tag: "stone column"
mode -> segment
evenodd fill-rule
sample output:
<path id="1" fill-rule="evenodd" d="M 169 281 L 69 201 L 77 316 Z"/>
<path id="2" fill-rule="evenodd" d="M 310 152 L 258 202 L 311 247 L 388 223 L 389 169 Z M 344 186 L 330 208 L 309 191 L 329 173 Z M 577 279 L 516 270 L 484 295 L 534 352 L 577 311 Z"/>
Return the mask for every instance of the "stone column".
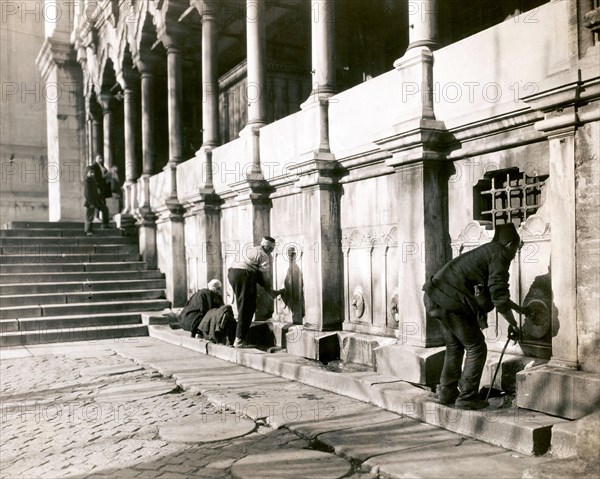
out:
<path id="1" fill-rule="evenodd" d="M 200 10 L 202 17 L 202 120 L 203 136 L 202 145 L 196 154 L 202 165 L 202 182 L 201 189 L 208 193 L 213 193 L 213 171 L 211 150 L 219 144 L 218 128 L 219 124 L 219 112 L 218 105 L 219 93 L 216 51 L 217 45 L 217 3 L 213 1 L 203 1 Z"/>
<path id="2" fill-rule="evenodd" d="M 218 131 L 218 85 L 217 56 L 217 31 L 218 27 L 216 10 L 217 6 L 215 2 L 205 1 L 204 3 L 205 7 L 202 13 L 202 110 L 203 132 L 203 147 L 214 147 L 219 144 Z"/>
<path id="3" fill-rule="evenodd" d="M 297 186 L 301 187 L 303 218 L 304 242 L 308 249 L 303 255 L 309 259 L 303 263 L 303 275 L 311 281 L 305 281 L 305 319 L 300 333 L 296 330 L 287 334 L 287 347 L 289 353 L 314 359 L 339 358 L 339 345 L 337 334 L 327 332 L 340 330 L 344 319 L 343 314 L 342 288 L 343 284 L 339 196 L 336 170 L 339 166 L 330 151 L 329 138 L 329 99 L 335 92 L 334 40 L 335 36 L 335 0 L 317 0 L 312 3 L 312 46 L 313 86 L 310 96 L 301 106 L 304 113 L 312 117 L 310 123 L 314 126 L 311 149 L 303 155 L 303 162 L 295 167 L 300 178 Z"/>
<path id="4" fill-rule="evenodd" d="M 409 45 L 404 56 L 395 62 L 394 66 L 406 80 L 401 86 L 406 94 L 408 101 L 403 107 L 404 112 L 409 111 L 408 116 L 421 117 L 427 119 L 435 119 L 433 100 L 433 52 L 439 45 L 437 40 L 438 30 L 437 22 L 438 0 L 418 0 L 409 2 L 408 6 L 409 12 Z"/>
<path id="5" fill-rule="evenodd" d="M 558 313 L 560 324 L 557 334 L 552 339 L 552 357 L 549 365 L 574 368 L 578 368 L 577 335 L 577 293 L 576 267 L 575 178 L 575 126 L 555 132 L 548 137 L 550 158 L 549 198 L 551 215 L 551 280 L 554 304 Z"/>
<path id="6" fill-rule="evenodd" d="M 110 169 L 113 165 L 112 135 L 112 101 L 113 95 L 110 93 L 102 93 L 100 97 L 100 102 L 102 107 L 103 119 L 103 155 L 105 168 Z"/>
<path id="7" fill-rule="evenodd" d="M 385 164 L 394 168 L 399 182 L 398 215 L 398 241 L 401 257 L 398 267 L 398 283 L 403 291 L 403 299 L 398 306 L 399 327 L 397 344 L 382 346 L 375 351 L 378 371 L 396 376 L 411 382 L 434 385 L 438 382 L 444 355 L 443 340 L 437 321 L 425 315 L 422 287 L 426 280 L 451 258 L 450 241 L 448 227 L 447 197 L 449 172 L 444 149 L 446 131 L 444 123 L 435 120 L 433 96 L 433 51 L 437 46 L 437 0 L 418 0 L 409 4 L 409 45 L 404 56 L 395 62 L 394 66 L 400 72 L 403 83 L 398 86 L 407 92 L 414 92 L 405 103 L 396 106 L 404 119 L 394 126 L 377 144 L 393 155 Z"/>
<path id="8" fill-rule="evenodd" d="M 101 122 L 101 112 L 98 107 L 95 101 L 93 101 L 93 107 L 91 110 L 92 113 L 91 118 L 91 127 L 92 149 L 92 161 L 95 161 L 96 156 L 103 154 L 103 149 L 102 132 L 103 130 Z"/>
<path id="9" fill-rule="evenodd" d="M 169 161 L 165 169 L 171 172 L 171 190 L 169 200 L 176 205 L 177 201 L 177 183 L 176 170 L 177 166 L 182 160 L 182 143 L 183 139 L 182 132 L 181 112 L 183 107 L 182 82 L 182 55 L 179 42 L 175 41 L 172 37 L 166 37 L 165 46 L 167 50 L 168 116 L 169 144 Z"/>
<path id="10" fill-rule="evenodd" d="M 335 91 L 335 62 L 334 55 L 335 33 L 335 0 L 314 0 L 312 3 L 312 26 L 311 30 L 312 62 L 312 81 L 313 83 L 311 95 L 320 97 L 324 95 L 332 95 Z"/>
<path id="11" fill-rule="evenodd" d="M 154 76 L 150 65 L 145 63 L 137 67 L 141 72 L 141 96 L 142 118 L 142 168 L 141 203 L 140 208 L 144 210 L 150 210 L 150 191 L 149 180 L 154 172 L 155 156 L 155 148 L 154 144 L 155 128 Z"/>
<path id="12" fill-rule="evenodd" d="M 158 266 L 156 235 L 156 215 L 152 210 L 150 203 L 150 178 L 154 171 L 155 154 L 154 145 L 155 126 L 154 81 L 153 68 L 155 64 L 149 61 L 143 62 L 137 62 L 137 67 L 141 74 L 142 135 L 142 153 L 143 157 L 142 164 L 142 175 L 137 184 L 140 190 L 140 205 L 137 215 L 137 221 L 140 250 L 141 255 L 150 269 L 154 269 Z"/>
<path id="13" fill-rule="evenodd" d="M 89 105 L 83 104 L 83 81 L 81 67 L 77 62 L 69 40 L 69 34 L 57 30 L 52 37 L 46 39 L 36 60 L 45 84 L 59 85 L 64 93 L 53 99 L 48 98 L 46 102 L 48 149 L 48 172 L 59 172 L 58 178 L 54 175 L 47 175 L 52 178 L 48 185 L 49 220 L 54 221 L 64 220 L 81 221 L 83 216 L 82 200 L 83 196 L 83 171 L 86 164 L 85 118 L 84 113 Z M 91 153 L 93 142 L 89 141 L 89 152 Z M 90 123 L 89 134 L 93 131 Z"/>
<path id="14" fill-rule="evenodd" d="M 177 182 L 177 166 L 182 160 L 182 130 L 181 113 L 183 108 L 182 75 L 182 57 L 180 37 L 166 33 L 160 36 L 167 51 L 167 74 L 169 149 L 169 160 L 164 170 L 170 178 L 170 194 L 163 205 L 156 211 L 159 216 L 157 221 L 158 267 L 165 272 L 167 285 L 167 297 L 174 307 L 182 307 L 187 300 L 187 275 L 186 270 L 183 208 L 178 199 Z"/>
<path id="15" fill-rule="evenodd" d="M 125 147 L 125 189 L 124 207 L 123 214 L 132 215 L 137 206 L 135 187 L 139 174 L 137 170 L 136 138 L 137 116 L 137 98 L 136 89 L 138 82 L 132 78 L 124 81 L 124 125 Z"/>
<path id="16" fill-rule="evenodd" d="M 109 92 L 103 92 L 100 96 L 100 104 L 102 108 L 103 122 L 103 155 L 105 167 L 110 170 L 113 165 L 113 136 L 112 111 L 113 95 Z M 119 213 L 119 201 L 115 198 L 110 197 L 105 199 L 110 214 L 111 213 Z M 120 192 L 112 192 L 116 194 Z"/>
<path id="17" fill-rule="evenodd" d="M 259 135 L 258 130 L 267 123 L 266 118 L 267 107 L 266 82 L 266 33 L 265 28 L 266 16 L 265 3 L 260 0 L 246 0 L 247 72 L 246 96 L 248 103 L 248 110 L 247 123 L 240 133 L 240 137 L 248 138 L 248 153 L 252 163 L 249 177 L 254 180 L 262 180 L 263 178 L 260 160 Z"/>
<path id="18" fill-rule="evenodd" d="M 328 100 L 335 92 L 335 63 L 334 59 L 335 47 L 335 0 L 317 0 L 312 3 L 312 26 L 311 30 L 312 46 L 312 78 L 313 84 L 310 96 L 301 106 L 302 110 L 313 116 L 312 123 L 316 127 L 317 131 L 314 136 L 314 156 L 319 152 L 330 153 L 329 140 L 328 107 Z"/>
<path id="19" fill-rule="evenodd" d="M 201 183 L 196 191 L 184 201 L 189 206 L 185 215 L 186 241 L 186 258 L 196 266 L 189 269 L 189 284 L 204 287 L 211 279 L 216 278 L 226 281 L 222 276 L 222 267 L 220 219 L 220 200 L 214 192 L 213 182 L 212 149 L 219 144 L 218 128 L 219 122 L 219 112 L 218 108 L 219 90 L 217 73 L 217 21 L 218 1 L 206 0 L 196 7 L 202 17 L 202 117 L 203 139 L 202 146 L 196 153 L 201 169 Z"/>
<path id="20" fill-rule="evenodd" d="M 547 196 L 551 213 L 551 282 L 553 294 L 553 323 L 558 324 L 558 330 L 552 339 L 552 357 L 548 365 L 576 369 L 578 368 L 577 319 L 577 285 L 576 216 L 576 179 L 575 175 L 576 153 L 576 133 L 579 121 L 578 107 L 574 105 L 581 94 L 577 84 L 571 84 L 563 88 L 544 92 L 525 99 L 533 108 L 544 110 L 545 119 L 535 124 L 536 129 L 547 134 L 549 145 L 549 192 Z M 570 98 L 572 104 L 564 106 Z"/>
<path id="21" fill-rule="evenodd" d="M 596 199 L 589 193 L 597 182 L 592 169 L 585 169 L 598 155 L 598 123 L 600 116 L 598 105 L 600 94 L 597 71 L 598 55 L 595 61 L 581 64 L 576 76 L 564 76 L 562 84 L 554 78 L 541 86 L 541 92 L 523 99 L 531 108 L 544 113 L 544 119 L 535 124 L 536 130 L 543 132 L 548 138 L 550 177 L 546 196 L 550 213 L 551 249 L 552 322 L 553 330 L 551 360 L 545 366 L 522 371 L 517 374 L 517 406 L 571 419 L 578 419 L 590 413 L 599 400 L 599 381 L 597 371 L 597 308 L 581 306 L 594 303 L 598 279 L 585 273 L 594 271 L 597 246 L 597 241 L 592 240 L 594 233 L 588 230 L 593 221 L 587 222 L 579 217 L 594 208 Z M 586 359 L 586 351 L 589 359 L 587 370 L 579 371 Z"/>
<path id="22" fill-rule="evenodd" d="M 265 27 L 266 19 L 265 2 L 258 0 L 246 0 L 247 69 L 247 88 L 248 110 L 248 118 L 247 125 L 257 126 L 259 127 L 266 124 L 266 35 Z"/>

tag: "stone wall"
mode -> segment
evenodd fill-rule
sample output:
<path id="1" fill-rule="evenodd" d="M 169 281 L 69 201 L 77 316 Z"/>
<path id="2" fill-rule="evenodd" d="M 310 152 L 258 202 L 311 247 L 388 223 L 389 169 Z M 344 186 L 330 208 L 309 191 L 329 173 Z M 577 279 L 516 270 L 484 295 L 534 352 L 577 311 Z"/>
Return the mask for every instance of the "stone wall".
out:
<path id="1" fill-rule="evenodd" d="M 44 23 L 39 15 L 23 15 L 20 11 L 8 9 L 3 13 L 0 43 L 0 74 L 2 89 L 2 105 L 0 112 L 0 223 L 21 219 L 36 220 L 48 220 L 48 178 L 55 173 L 48 170 L 46 142 L 46 118 L 45 103 L 47 92 L 42 83 L 35 60 L 44 40 Z M 40 2 L 18 2 L 31 12 L 41 12 Z"/>

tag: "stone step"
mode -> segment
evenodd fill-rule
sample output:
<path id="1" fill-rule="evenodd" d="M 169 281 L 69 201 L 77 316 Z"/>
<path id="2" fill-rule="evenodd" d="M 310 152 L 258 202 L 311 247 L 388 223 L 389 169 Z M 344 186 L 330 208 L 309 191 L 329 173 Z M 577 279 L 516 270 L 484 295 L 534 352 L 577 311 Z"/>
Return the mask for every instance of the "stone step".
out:
<path id="1" fill-rule="evenodd" d="M 147 313 L 133 312 L 128 312 L 124 313 L 75 315 L 35 318 L 24 318 L 17 320 L 0 320 L 0 333 L 15 333 L 19 331 L 42 331 L 54 329 L 82 328 L 131 324 L 144 324 L 142 320 L 142 315 Z"/>
<path id="2" fill-rule="evenodd" d="M 91 263 L 75 263 L 21 264 L 0 264 L 0 273 L 11 274 L 23 273 L 60 272 L 73 272 L 125 271 L 138 271 L 147 270 L 146 262 L 138 261 L 123 262 Z"/>
<path id="3" fill-rule="evenodd" d="M 133 236 L 103 236 L 99 237 L 89 236 L 75 236 L 65 237 L 61 236 L 51 237 L 30 237 L 14 236 L 12 237 L 0 237 L 0 247 L 33 246 L 37 246 L 56 245 L 60 246 L 83 245 L 91 245 L 95 244 L 102 245 L 107 245 L 138 244 L 138 239 Z"/>
<path id="4" fill-rule="evenodd" d="M 93 243 L 91 244 L 26 244 L 0 245 L 0 255 L 36 255 L 40 256 L 55 255 L 61 255 L 63 256 L 85 254 L 105 254 L 114 253 L 116 254 L 139 253 L 139 244 L 99 244 Z"/>
<path id="5" fill-rule="evenodd" d="M 40 331 L 20 331 L 13 333 L 0 334 L 0 346 L 4 347 L 13 346 L 41 344 L 61 342 L 65 342 L 82 341 L 93 342 L 104 339 L 121 339 L 124 341 L 130 341 L 135 340 L 130 338 L 144 336 L 148 336 L 148 326 L 141 324 L 122 324 L 122 325 L 94 327 L 55 329 Z"/>
<path id="6" fill-rule="evenodd" d="M 12 284 L 62 282 L 80 282 L 107 281 L 113 279 L 125 280 L 132 279 L 138 280 L 141 279 L 163 279 L 164 275 L 158 270 L 121 271 L 115 270 L 114 271 L 80 272 L 61 272 L 39 273 L 30 273 L 12 274 L 0 273 L 0 283 L 6 285 Z"/>
<path id="7" fill-rule="evenodd" d="M 22 294 L 16 295 L 0 295 L 0 303 L 3 307 L 9 307 L 39 305 L 85 303 L 116 301 L 143 300 L 144 299 L 164 299 L 165 294 L 163 289 L 143 289 L 145 290 L 109 291 L 95 291 L 64 293 Z"/>
<path id="8" fill-rule="evenodd" d="M 133 300 L 125 302 L 101 302 L 81 303 L 61 304 L 55 305 L 51 304 L 47 305 L 9 307 L 0 307 L 0 319 L 16 319 L 67 315 L 124 312 L 155 311 L 170 307 L 169 301 L 162 299 L 149 299 L 147 300 Z"/>
<path id="9" fill-rule="evenodd" d="M 44 228 L 20 229 L 0 229 L 0 238 L 23 237 L 30 237 L 34 238 L 39 237 L 87 237 L 82 229 L 52 229 Z M 93 235 L 89 238 L 97 238 L 112 237 L 116 238 L 124 236 L 124 232 L 121 230 L 113 228 L 107 229 L 101 229 L 99 224 L 94 223 Z"/>
<path id="10" fill-rule="evenodd" d="M 140 257 L 139 252 L 122 252 L 117 250 L 110 253 L 76 254 L 67 255 L 55 254 L 16 254 L 12 255 L 0 254 L 0 264 L 19 264 L 50 263 L 83 263 L 94 262 L 98 263 L 117 262 L 124 262 L 139 261 Z"/>
<path id="11" fill-rule="evenodd" d="M 126 291 L 144 289 L 164 289 L 166 285 L 165 279 L 141 279 L 139 280 L 120 280 L 102 281 L 86 282 L 40 283 L 0 284 L 0 295 L 13 295 L 59 293 L 81 293 L 93 291 L 112 291 L 116 289 L 120 291 Z"/>
<path id="12" fill-rule="evenodd" d="M 58 222 L 40 221 L 12 221 L 2 225 L 0 229 L 71 229 L 75 229 L 79 228 L 83 229 L 84 225 L 84 221 L 62 221 Z M 115 227 L 115 223 L 110 221 L 109 225 L 113 228 Z"/>

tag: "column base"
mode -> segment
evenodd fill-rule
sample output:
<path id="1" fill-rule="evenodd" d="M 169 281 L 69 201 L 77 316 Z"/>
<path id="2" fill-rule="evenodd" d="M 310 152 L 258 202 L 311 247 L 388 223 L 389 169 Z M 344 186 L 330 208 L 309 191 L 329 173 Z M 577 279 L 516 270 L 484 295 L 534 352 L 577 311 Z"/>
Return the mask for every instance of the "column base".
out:
<path id="1" fill-rule="evenodd" d="M 374 351 L 379 347 L 395 343 L 396 339 L 392 337 L 381 336 L 343 331 L 338 332 L 341 346 L 340 359 L 346 363 L 362 364 L 368 366 L 375 367 L 376 363 Z"/>
<path id="2" fill-rule="evenodd" d="M 184 219 L 182 215 L 183 208 L 176 199 L 169 199 L 158 213 L 159 215 L 156 224 L 158 268 L 165 273 L 167 299 L 171 302 L 173 307 L 183 307 L 186 303 L 188 298 L 187 283 L 187 265 L 185 260 Z"/>
<path id="3" fill-rule="evenodd" d="M 136 228 L 136 220 L 134 216 L 128 213 L 120 213 L 114 216 L 114 220 L 118 228 L 124 231 L 125 236 L 136 236 L 137 233 Z"/>
<path id="4" fill-rule="evenodd" d="M 535 367 L 517 373 L 517 406 L 569 419 L 577 419 L 592 413 L 600 407 L 600 377 L 595 373 L 553 367 L 549 364 L 543 366 Z"/>
<path id="5" fill-rule="evenodd" d="M 150 208 L 143 208 L 139 210 L 138 219 L 136 223 L 138 230 L 140 254 L 149 269 L 158 269 L 158 257 L 156 237 L 156 222 L 157 216 L 152 212 Z"/>
<path id="6" fill-rule="evenodd" d="M 339 340 L 337 332 L 325 332 L 305 329 L 301 326 L 291 326 L 286 336 L 286 349 L 289 354 L 319 361 L 326 363 L 340 358 L 340 349 Z"/>
<path id="7" fill-rule="evenodd" d="M 431 386 L 438 385 L 445 355 L 445 347 L 440 347 L 424 348 L 397 343 L 395 344 L 381 346 L 374 349 L 375 363 L 375 369 L 378 373 L 397 377 L 401 380 L 413 383 Z"/>

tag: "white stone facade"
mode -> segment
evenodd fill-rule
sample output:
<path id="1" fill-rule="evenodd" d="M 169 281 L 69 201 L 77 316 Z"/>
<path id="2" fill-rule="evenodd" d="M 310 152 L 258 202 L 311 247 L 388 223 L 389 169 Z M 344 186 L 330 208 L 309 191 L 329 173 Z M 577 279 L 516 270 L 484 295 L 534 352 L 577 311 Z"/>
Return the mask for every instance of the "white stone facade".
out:
<path id="1" fill-rule="evenodd" d="M 472 21 L 441 11 L 453 2 L 422 0 L 405 3 L 380 0 L 373 7 L 400 17 L 370 19 L 362 15 L 360 2 L 295 0 L 290 2 L 171 0 L 107 1 L 79 2 L 69 39 L 83 74 L 82 100 L 85 96 L 87 159 L 99 152 L 124 171 L 124 205 L 119 217 L 122 226 L 137 232 L 145 259 L 167 274 L 168 297 L 176 307 L 213 277 L 225 279 L 228 264 L 265 233 L 277 238 L 273 275 L 276 287 L 293 289 L 291 303 L 262 304 L 264 314 L 285 322 L 302 323 L 308 332 L 347 331 L 395 338 L 403 353 L 422 359 L 442 343 L 436 323 L 425 316 L 420 286 L 451 256 L 489 240 L 494 221 L 516 221 L 526 244 L 510 273 L 514 301 L 539 304 L 539 323 L 523 325 L 528 334 L 511 353 L 550 361 L 551 366 L 598 371 L 598 221 L 598 180 L 600 76 L 597 13 L 585 1 L 511 2 L 511 11 L 480 12 Z M 490 314 L 489 350 L 500 350 L 506 339 L 506 323 Z M 398 51 L 395 61 L 386 65 L 382 49 L 391 43 Z M 362 37 L 363 50 L 348 53 L 346 46 Z M 495 200 L 485 202 L 490 187 Z"/>

